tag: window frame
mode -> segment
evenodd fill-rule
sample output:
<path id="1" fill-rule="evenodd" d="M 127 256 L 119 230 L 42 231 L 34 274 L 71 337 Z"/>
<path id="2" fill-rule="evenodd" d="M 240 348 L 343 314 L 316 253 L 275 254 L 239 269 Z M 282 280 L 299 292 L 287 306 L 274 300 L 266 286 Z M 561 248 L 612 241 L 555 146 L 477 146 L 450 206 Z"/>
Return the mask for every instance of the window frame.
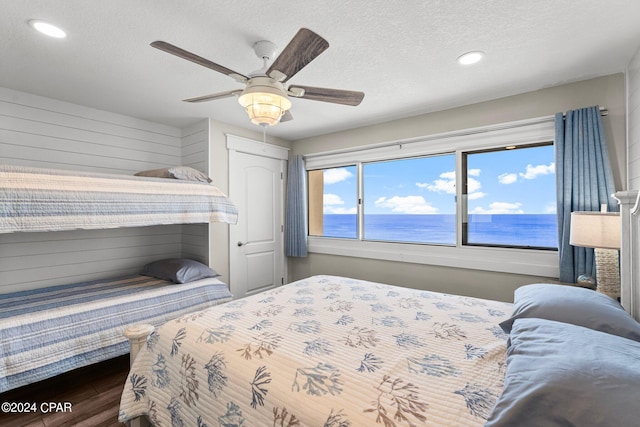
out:
<path id="1" fill-rule="evenodd" d="M 511 247 L 478 246 L 462 245 L 462 217 L 466 212 L 462 195 L 462 173 L 456 173 L 456 199 L 463 202 L 456 203 L 456 245 L 423 244 L 368 241 L 362 239 L 362 224 L 358 223 L 358 239 L 308 236 L 309 252 L 316 253 L 462 268 L 550 277 L 558 277 L 558 252 L 553 250 Z M 306 155 L 306 170 L 333 168 L 355 164 L 358 175 L 358 198 L 362 198 L 362 163 L 374 161 L 384 161 L 421 156 L 456 153 L 456 171 L 462 171 L 463 152 L 500 149 L 510 145 L 519 146 L 553 142 L 555 138 L 554 116 L 552 116 L 499 124 L 415 138 L 336 151 Z M 362 201 L 358 200 L 358 222 L 362 221 Z"/>
<path id="2" fill-rule="evenodd" d="M 466 246 L 493 247 L 502 248 L 510 248 L 531 250 L 558 251 L 558 247 L 548 247 L 520 245 L 497 244 L 487 243 L 474 243 L 468 242 L 468 227 L 469 221 L 468 198 L 468 187 L 465 185 L 468 181 L 468 161 L 467 159 L 469 155 L 494 152 L 513 151 L 520 149 L 534 148 L 539 147 L 554 146 L 553 140 L 543 142 L 524 144 L 513 144 L 507 147 L 503 147 L 487 149 L 469 150 L 461 150 L 461 167 L 460 172 L 462 184 L 457 191 L 457 198 L 459 194 L 462 205 L 463 216 L 460 218 L 461 224 L 461 245 Z"/>

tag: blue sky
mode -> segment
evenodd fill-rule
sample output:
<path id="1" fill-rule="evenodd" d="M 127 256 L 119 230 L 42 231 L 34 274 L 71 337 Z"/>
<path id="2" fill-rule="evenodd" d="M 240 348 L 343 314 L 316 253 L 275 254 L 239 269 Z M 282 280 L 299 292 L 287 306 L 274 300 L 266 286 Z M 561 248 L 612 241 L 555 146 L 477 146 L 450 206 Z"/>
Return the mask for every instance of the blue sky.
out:
<path id="1" fill-rule="evenodd" d="M 469 175 L 468 204 L 470 213 L 494 214 L 524 213 L 529 214 L 555 213 L 555 171 L 553 145 L 533 148 L 470 154 L 468 158 Z M 364 194 L 366 214 L 455 214 L 455 156 L 451 154 L 389 162 L 365 163 Z M 324 174 L 324 214 L 356 214 L 357 185 L 356 170 L 354 166 L 326 170 Z"/>

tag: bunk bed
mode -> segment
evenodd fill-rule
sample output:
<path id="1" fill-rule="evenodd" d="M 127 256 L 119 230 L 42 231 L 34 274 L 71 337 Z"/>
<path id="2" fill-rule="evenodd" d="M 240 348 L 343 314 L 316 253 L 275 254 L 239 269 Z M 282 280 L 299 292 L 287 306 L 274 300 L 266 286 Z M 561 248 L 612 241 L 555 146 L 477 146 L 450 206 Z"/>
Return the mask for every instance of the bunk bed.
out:
<path id="1" fill-rule="evenodd" d="M 98 229 L 155 225 L 218 222 L 237 223 L 237 209 L 229 199 L 216 187 L 206 182 L 174 178 L 170 179 L 154 177 L 82 172 L 6 165 L 0 165 L 0 233 L 58 231 L 81 229 Z M 184 174 L 185 179 L 194 175 Z"/>
<path id="2" fill-rule="evenodd" d="M 315 276 L 167 322 L 158 328 L 141 325 L 129 330 L 132 365 L 122 395 L 119 420 L 130 425 L 220 425 L 341 426 L 382 425 L 387 427 L 452 425 L 504 427 L 636 425 L 640 415 L 636 392 L 640 389 L 640 324 L 615 300 L 599 292 L 575 286 L 539 283 L 517 288 L 513 304 L 398 287 L 345 277 Z M 622 221 L 623 305 L 637 297 L 638 287 L 640 224 L 640 196 L 624 194 Z"/>
<path id="3" fill-rule="evenodd" d="M 16 292 L 0 294 L 0 393 L 74 369 L 129 353 L 129 343 L 123 335 L 126 327 L 142 322 L 157 325 L 180 316 L 231 300 L 232 296 L 226 284 L 217 279 L 218 273 L 206 266 L 193 260 L 172 258 L 159 260 L 140 267 L 141 274 L 95 280 Z M 191 168 L 178 167 L 142 172 L 140 176 L 133 176 L 0 165 L 0 233 L 39 232 L 212 222 L 237 223 L 237 209 L 221 191 L 209 183 L 208 177 Z"/>
<path id="4" fill-rule="evenodd" d="M 0 393 L 63 373 L 70 370 L 127 354 L 130 350 L 128 341 L 123 337 L 126 327 L 142 322 L 158 325 L 176 317 L 229 301 L 233 298 L 226 284 L 213 277 L 204 278 L 180 284 L 144 275 L 128 276 L 70 284 L 0 295 Z"/>

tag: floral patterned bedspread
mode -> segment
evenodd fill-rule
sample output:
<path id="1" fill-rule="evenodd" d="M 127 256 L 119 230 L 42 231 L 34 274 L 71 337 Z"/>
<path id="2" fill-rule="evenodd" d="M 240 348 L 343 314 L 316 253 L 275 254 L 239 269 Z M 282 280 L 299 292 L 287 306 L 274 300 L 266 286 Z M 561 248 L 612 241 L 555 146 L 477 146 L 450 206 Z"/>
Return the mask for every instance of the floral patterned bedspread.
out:
<path id="1" fill-rule="evenodd" d="M 410 289 L 334 276 L 314 276 L 263 293 L 208 309 L 170 321 L 154 331 L 134 362 L 123 391 L 119 419 L 123 421 L 145 414 L 155 426 L 245 426 L 327 426 L 468 426 L 483 425 L 502 389 L 505 366 L 507 337 L 497 325 L 511 313 L 512 304 Z"/>

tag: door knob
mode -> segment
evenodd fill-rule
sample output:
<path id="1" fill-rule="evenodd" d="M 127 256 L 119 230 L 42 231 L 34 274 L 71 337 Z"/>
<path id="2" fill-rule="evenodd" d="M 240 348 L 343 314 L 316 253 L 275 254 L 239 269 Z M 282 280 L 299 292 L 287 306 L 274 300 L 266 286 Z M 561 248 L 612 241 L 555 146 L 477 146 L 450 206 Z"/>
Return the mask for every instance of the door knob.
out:
<path id="1" fill-rule="evenodd" d="M 246 243 L 244 243 L 240 241 L 238 241 L 237 244 L 238 247 L 240 247 L 244 245 Z"/>

